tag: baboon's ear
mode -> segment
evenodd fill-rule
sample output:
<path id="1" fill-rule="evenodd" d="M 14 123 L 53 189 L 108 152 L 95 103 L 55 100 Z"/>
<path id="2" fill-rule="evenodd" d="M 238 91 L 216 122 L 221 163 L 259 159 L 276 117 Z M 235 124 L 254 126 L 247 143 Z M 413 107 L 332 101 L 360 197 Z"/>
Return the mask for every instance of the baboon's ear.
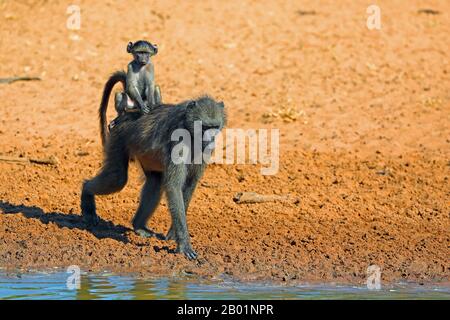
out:
<path id="1" fill-rule="evenodd" d="M 224 108 L 224 102 L 222 101 L 218 103 L 219 107 Z"/>
<path id="2" fill-rule="evenodd" d="M 198 103 L 194 100 L 193 100 L 189 102 L 187 106 L 188 108 L 192 108 L 196 106 L 197 104 Z"/>
<path id="3" fill-rule="evenodd" d="M 127 46 L 127 53 L 131 53 L 132 51 L 133 46 L 133 42 L 129 42 Z"/>

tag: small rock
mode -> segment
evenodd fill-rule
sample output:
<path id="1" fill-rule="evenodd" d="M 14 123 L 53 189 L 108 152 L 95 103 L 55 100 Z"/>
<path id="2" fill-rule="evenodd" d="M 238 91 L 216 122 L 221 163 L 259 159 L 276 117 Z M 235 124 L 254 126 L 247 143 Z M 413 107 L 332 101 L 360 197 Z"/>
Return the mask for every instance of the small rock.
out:
<path id="1" fill-rule="evenodd" d="M 431 9 L 421 9 L 417 11 L 419 12 L 417 13 L 422 14 L 435 15 L 439 15 L 440 13 L 439 11 Z"/>
<path id="2" fill-rule="evenodd" d="M 85 156 L 89 155 L 89 152 L 80 150 L 79 150 L 75 152 L 75 155 L 78 156 Z"/>
<path id="3" fill-rule="evenodd" d="M 253 192 L 241 192 L 237 194 L 233 197 L 233 201 L 239 204 L 240 204 L 262 203 L 267 202 L 290 202 L 295 203 L 300 200 L 299 199 L 290 195 L 263 195 Z"/>

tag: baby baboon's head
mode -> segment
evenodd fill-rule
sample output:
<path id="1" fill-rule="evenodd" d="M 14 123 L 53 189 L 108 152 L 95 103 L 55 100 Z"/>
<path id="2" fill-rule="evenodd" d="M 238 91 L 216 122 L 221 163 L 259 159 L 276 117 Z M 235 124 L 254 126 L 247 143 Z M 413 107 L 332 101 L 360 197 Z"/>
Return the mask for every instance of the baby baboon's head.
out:
<path id="1" fill-rule="evenodd" d="M 144 65 L 148 64 L 150 60 L 150 57 L 157 54 L 158 50 L 157 45 L 144 40 L 140 40 L 134 43 L 130 41 L 127 47 L 127 52 L 133 54 L 134 59 L 139 63 L 139 64 Z"/>

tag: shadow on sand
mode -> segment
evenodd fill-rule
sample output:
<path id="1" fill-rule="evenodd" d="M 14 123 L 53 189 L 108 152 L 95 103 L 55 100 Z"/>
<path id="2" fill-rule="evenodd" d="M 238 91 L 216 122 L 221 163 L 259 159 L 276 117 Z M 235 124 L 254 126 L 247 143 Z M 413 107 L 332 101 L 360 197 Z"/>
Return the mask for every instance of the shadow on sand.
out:
<path id="1" fill-rule="evenodd" d="M 47 224 L 51 222 L 56 224 L 60 228 L 64 228 L 84 230 L 89 232 L 99 239 L 109 238 L 126 244 L 130 242 L 126 233 L 133 230 L 124 226 L 115 224 L 100 218 L 99 224 L 95 227 L 89 226 L 83 220 L 81 215 L 73 214 L 66 214 L 59 212 L 50 212 L 46 213 L 43 209 L 35 206 L 15 205 L 4 201 L 0 201 L 0 210 L 5 214 L 17 214 L 22 213 L 24 217 L 31 219 L 37 219 L 42 223 Z M 152 246 L 156 252 L 162 251 L 166 251 L 170 253 L 175 253 L 175 251 L 166 246 Z M 154 237 L 160 240 L 166 239 L 164 235 L 159 233 L 154 233 Z"/>
<path id="2" fill-rule="evenodd" d="M 66 214 L 58 212 L 52 212 L 46 213 L 40 208 L 35 206 L 15 205 L 8 202 L 0 201 L 0 210 L 2 210 L 4 214 L 15 214 L 22 213 L 27 218 L 36 219 L 45 224 L 52 222 L 61 228 L 66 227 L 70 229 L 77 229 L 89 231 L 98 239 L 110 238 L 127 244 L 129 241 L 126 235 L 127 232 L 132 230 L 121 225 L 116 225 L 110 222 L 101 219 L 98 225 L 94 227 L 89 227 L 83 220 L 81 215 L 73 214 Z"/>

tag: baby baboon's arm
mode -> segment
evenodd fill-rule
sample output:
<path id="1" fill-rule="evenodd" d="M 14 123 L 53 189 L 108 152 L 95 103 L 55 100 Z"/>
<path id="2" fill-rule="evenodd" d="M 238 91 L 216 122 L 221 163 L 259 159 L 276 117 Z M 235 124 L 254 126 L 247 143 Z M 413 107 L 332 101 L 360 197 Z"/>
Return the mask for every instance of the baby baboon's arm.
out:
<path id="1" fill-rule="evenodd" d="M 156 104 L 155 95 L 154 71 L 154 67 L 152 63 L 150 61 L 145 67 L 145 80 L 147 88 L 146 89 L 147 94 L 146 94 L 148 102 L 150 106 L 154 106 Z"/>

